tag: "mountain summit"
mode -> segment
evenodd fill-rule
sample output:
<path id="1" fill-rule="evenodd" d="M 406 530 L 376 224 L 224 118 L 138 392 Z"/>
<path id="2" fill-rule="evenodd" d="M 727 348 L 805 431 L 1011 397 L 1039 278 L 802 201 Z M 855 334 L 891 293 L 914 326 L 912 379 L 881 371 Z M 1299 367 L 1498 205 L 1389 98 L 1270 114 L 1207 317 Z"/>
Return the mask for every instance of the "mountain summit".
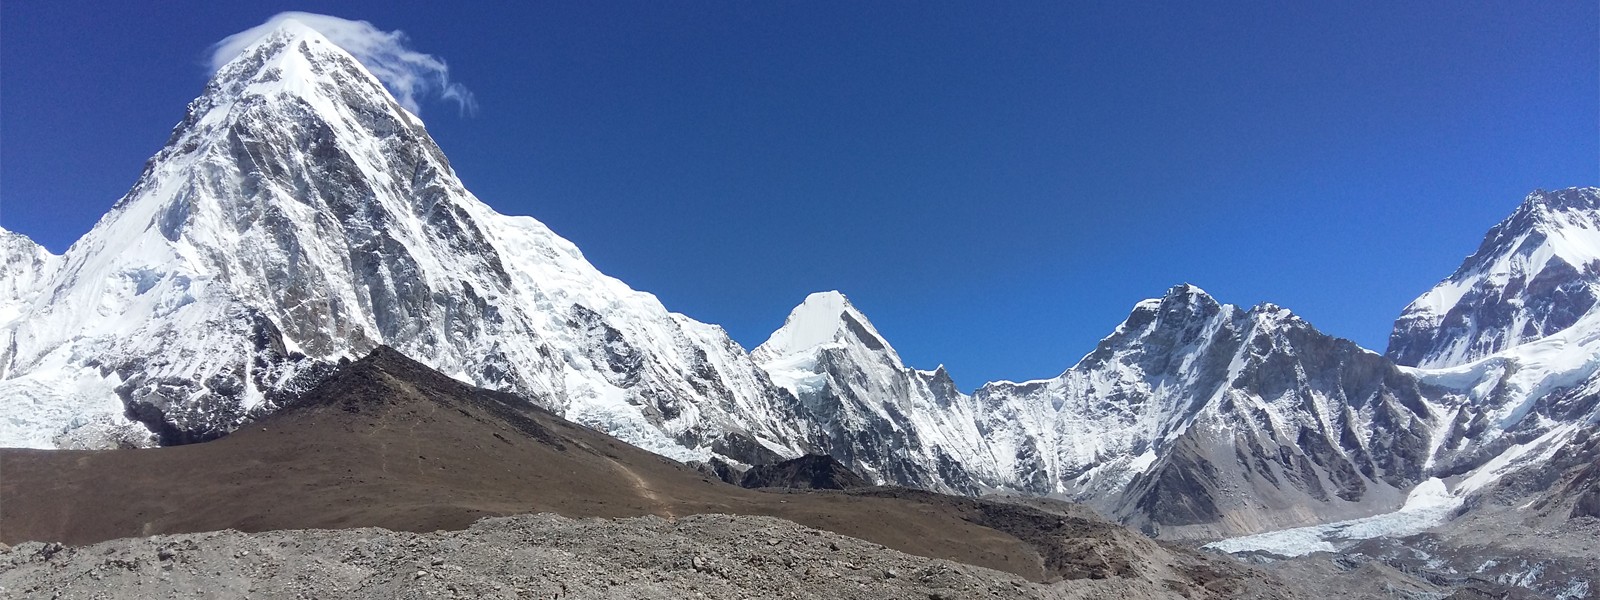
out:
<path id="1" fill-rule="evenodd" d="M 902 366 L 899 357 L 861 312 L 854 307 L 845 296 L 837 291 L 812 293 L 790 313 L 783 326 L 751 353 L 758 361 L 801 353 L 829 343 L 859 344 L 872 351 L 879 352 L 895 366 Z"/>
<path id="2" fill-rule="evenodd" d="M 1588 187 L 1553 191 L 1535 190 L 1512 214 L 1489 231 L 1478 249 L 1451 276 L 1408 305 L 1395 324 L 1386 355 L 1400 364 L 1430 368 L 1453 367 L 1560 332 L 1571 326 L 1594 307 L 1600 294 L 1600 188 Z"/>
<path id="3" fill-rule="evenodd" d="M 128 194 L 61 258 L 33 252 L 37 284 L 14 283 L 0 345 L 0 445 L 25 446 L 178 443 L 220 436 L 249 417 L 270 411 L 337 361 L 387 345 L 467 382 L 527 396 L 574 420 L 601 428 L 644 448 L 680 458 L 704 458 L 716 448 L 752 447 L 793 457 L 803 451 L 789 445 L 803 437 L 792 399 L 774 386 L 722 330 L 667 311 L 655 298 L 598 272 L 575 246 L 532 218 L 502 216 L 467 192 L 426 130 L 353 56 L 303 24 L 288 19 L 220 69 Z"/>

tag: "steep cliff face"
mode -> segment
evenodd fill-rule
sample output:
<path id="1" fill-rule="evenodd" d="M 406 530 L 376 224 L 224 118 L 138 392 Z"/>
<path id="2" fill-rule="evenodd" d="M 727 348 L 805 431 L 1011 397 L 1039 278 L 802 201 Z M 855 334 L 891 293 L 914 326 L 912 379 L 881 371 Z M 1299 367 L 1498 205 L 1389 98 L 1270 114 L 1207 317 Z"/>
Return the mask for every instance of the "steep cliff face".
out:
<path id="1" fill-rule="evenodd" d="M 932 373 L 907 368 L 861 313 L 835 293 L 813 295 L 755 356 L 768 371 L 824 418 L 828 452 L 881 481 L 956 490 L 1003 488 L 1072 498 L 1153 533 L 1184 537 L 1226 536 L 1367 516 L 1400 508 L 1417 485 L 1436 477 L 1452 499 L 1474 494 L 1506 476 L 1539 468 L 1600 423 L 1600 319 L 1593 302 L 1600 278 L 1600 189 L 1577 188 L 1531 195 L 1452 276 L 1411 304 L 1397 322 L 1387 357 L 1322 333 L 1285 309 L 1268 304 L 1245 309 L 1219 303 L 1199 289 L 1185 284 L 1135 306 L 1128 318 L 1079 362 L 1054 379 L 984 384 L 971 395 L 959 393 L 942 367 Z"/>
<path id="2" fill-rule="evenodd" d="M 64 256 L 8 263 L 2 308 L 11 312 L 4 327 L 3 445 L 95 444 L 145 428 L 162 444 L 219 436 L 249 416 L 269 411 L 333 362 L 388 344 L 462 380 L 535 398 L 570 418 L 601 428 L 641 446 L 673 457 L 704 457 L 718 443 L 795 456 L 804 438 L 794 400 L 777 388 L 721 330 L 669 312 L 655 299 L 595 270 L 575 247 L 533 218 L 500 216 L 465 189 L 423 127 L 356 59 L 309 28 L 290 19 L 219 70 L 130 192 Z M 7 235 L 5 250 L 28 246 Z"/>
<path id="3" fill-rule="evenodd" d="M 1600 420 L 1600 188 L 1534 192 L 1448 280 L 1412 303 L 1397 321 L 1386 357 L 1324 334 L 1283 308 L 1229 306 L 1186 284 L 1142 303 L 1085 357 L 1053 379 L 985 384 L 966 395 L 942 366 L 930 372 L 909 367 L 861 311 L 835 291 L 809 296 L 769 340 L 749 355 L 718 328 L 669 312 L 655 299 L 597 271 L 575 246 L 532 218 L 501 216 L 467 191 L 425 129 L 354 57 L 291 19 L 222 67 L 126 196 L 83 238 L 58 257 L 16 233 L 0 232 L 0 445 L 37 447 L 172 444 L 210 439 L 274 409 L 319 380 L 338 362 L 386 344 L 460 380 L 529 397 L 566 417 L 668 457 L 704 460 L 716 455 L 749 465 L 823 451 L 869 480 L 967 494 L 1002 488 L 1075 499 L 1151 532 L 1169 536 L 1223 536 L 1367 515 L 1399 506 L 1411 488 L 1432 477 L 1448 478 L 1449 494 L 1475 494 L 1509 475 L 1529 472 L 1586 438 Z"/>

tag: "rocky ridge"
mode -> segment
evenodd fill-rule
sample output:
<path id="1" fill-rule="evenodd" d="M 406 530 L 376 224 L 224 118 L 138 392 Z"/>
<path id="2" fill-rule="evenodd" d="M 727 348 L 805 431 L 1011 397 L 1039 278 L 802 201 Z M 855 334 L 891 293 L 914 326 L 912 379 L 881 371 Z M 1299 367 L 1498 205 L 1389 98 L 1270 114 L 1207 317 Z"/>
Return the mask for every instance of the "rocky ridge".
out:
<path id="1" fill-rule="evenodd" d="M 1155 533 L 1213 536 L 1312 522 L 1398 506 L 1406 490 L 1426 476 L 1441 407 L 1459 400 L 1446 390 L 1422 384 L 1375 353 L 1321 333 L 1286 310 L 1268 304 L 1247 310 L 1219 303 L 1197 287 L 1182 284 L 1163 297 L 1140 303 L 1126 320 L 1092 352 L 1057 378 L 1021 383 L 990 383 L 970 395 L 959 393 L 946 372 L 908 369 L 857 310 L 836 293 L 812 295 L 773 339 L 787 343 L 786 330 L 807 322 L 808 313 L 837 314 L 830 334 L 800 345 L 767 343 L 752 355 L 808 405 L 828 403 L 826 414 L 846 416 L 825 425 L 843 431 L 826 439 L 907 440 L 887 451 L 856 442 L 834 456 L 870 467 L 906 459 L 893 451 L 906 447 L 945 490 L 1011 489 L 1081 501 Z M 896 478 L 866 469 L 881 482 Z"/>
<path id="2" fill-rule="evenodd" d="M 1568 329 L 1593 308 L 1600 293 L 1600 188 L 1572 188 L 1553 191 L 1535 190 L 1510 216 L 1489 231 L 1480 246 L 1452 275 L 1408 305 L 1395 323 L 1386 355 L 1400 365 L 1442 369 L 1465 364 Z"/>

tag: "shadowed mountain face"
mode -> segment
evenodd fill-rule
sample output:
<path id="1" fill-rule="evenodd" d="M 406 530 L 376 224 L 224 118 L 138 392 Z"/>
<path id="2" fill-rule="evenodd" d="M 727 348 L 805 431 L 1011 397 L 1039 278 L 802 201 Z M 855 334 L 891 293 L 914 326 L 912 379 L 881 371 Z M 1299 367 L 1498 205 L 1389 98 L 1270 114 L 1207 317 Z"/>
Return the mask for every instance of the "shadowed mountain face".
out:
<path id="1" fill-rule="evenodd" d="M 807 455 L 798 458 L 769 465 L 756 465 L 745 472 L 740 481 L 741 487 L 752 488 L 834 489 L 838 490 L 867 487 L 872 485 L 831 456 L 825 455 Z"/>
<path id="2" fill-rule="evenodd" d="M 0 502 L 5 508 L 0 541 L 54 540 L 80 544 L 127 536 L 233 529 L 246 531 L 374 526 L 409 531 L 462 528 L 484 516 L 550 511 L 572 517 L 680 516 L 713 513 L 773 516 L 875 542 L 909 553 L 950 559 L 1011 572 L 1039 581 L 1081 577 L 1113 577 L 1155 569 L 1201 580 L 1254 577 L 1196 554 L 1160 545 L 1132 531 L 1073 513 L 898 489 L 874 488 L 857 493 L 820 491 L 765 493 L 725 484 L 683 465 L 564 420 L 518 396 L 468 386 L 382 346 L 364 359 L 345 365 L 295 403 L 232 434 L 210 442 L 165 448 L 94 451 L 0 449 Z M 1068 553 L 1067 545 L 1095 548 L 1092 554 Z"/>
<path id="3" fill-rule="evenodd" d="M 1184 284 L 1134 306 L 1128 317 L 1083 358 L 1054 379 L 983 384 L 973 394 L 961 394 L 944 368 L 924 372 L 907 366 L 867 318 L 836 291 L 810 295 L 752 357 L 816 419 L 816 445 L 870 480 L 967 494 L 994 488 L 1070 498 L 1160 537 L 1224 537 L 1367 516 L 1399 509 L 1414 487 L 1432 478 L 1447 479 L 1452 495 L 1468 495 L 1511 471 L 1543 465 L 1578 433 L 1600 422 L 1600 315 L 1592 310 L 1600 282 L 1600 188 L 1573 188 L 1532 194 L 1452 276 L 1413 302 L 1396 324 L 1388 357 L 1323 333 L 1285 308 L 1267 304 L 1247 308 L 1223 304 L 1196 287 Z"/>

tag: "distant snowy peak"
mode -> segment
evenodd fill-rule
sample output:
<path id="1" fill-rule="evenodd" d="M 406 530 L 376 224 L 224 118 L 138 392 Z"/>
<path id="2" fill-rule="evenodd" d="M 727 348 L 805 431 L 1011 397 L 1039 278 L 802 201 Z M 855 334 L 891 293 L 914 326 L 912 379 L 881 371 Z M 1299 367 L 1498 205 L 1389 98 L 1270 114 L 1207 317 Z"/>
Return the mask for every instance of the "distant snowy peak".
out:
<path id="1" fill-rule="evenodd" d="M 1529 195 L 1513 214 L 1490 230 L 1477 251 L 1465 260 L 1456 272 L 1407 306 L 1395 323 L 1386 355 L 1399 364 L 1428 368 L 1445 368 L 1472 362 L 1485 356 L 1563 331 L 1591 310 L 1600 296 L 1600 188 L 1588 187 L 1549 191 L 1539 190 Z"/>
<path id="2" fill-rule="evenodd" d="M 980 490 L 979 481 L 995 481 L 993 461 L 986 458 L 981 431 L 977 429 L 969 396 L 960 393 L 943 366 L 931 372 L 908 369 L 870 321 L 839 292 L 813 293 L 791 312 L 784 325 L 751 354 L 773 383 L 790 392 L 813 422 L 816 449 L 827 453 L 876 483 L 889 483 L 949 492 L 975 494 Z"/>
<path id="3" fill-rule="evenodd" d="M 865 316 L 851 304 L 845 296 L 837 291 L 824 291 L 811 294 L 789 314 L 784 325 L 753 351 L 752 355 L 758 363 L 762 363 L 808 353 L 825 346 L 836 344 L 852 344 L 880 354 L 896 368 L 904 368 L 899 356 Z"/>

